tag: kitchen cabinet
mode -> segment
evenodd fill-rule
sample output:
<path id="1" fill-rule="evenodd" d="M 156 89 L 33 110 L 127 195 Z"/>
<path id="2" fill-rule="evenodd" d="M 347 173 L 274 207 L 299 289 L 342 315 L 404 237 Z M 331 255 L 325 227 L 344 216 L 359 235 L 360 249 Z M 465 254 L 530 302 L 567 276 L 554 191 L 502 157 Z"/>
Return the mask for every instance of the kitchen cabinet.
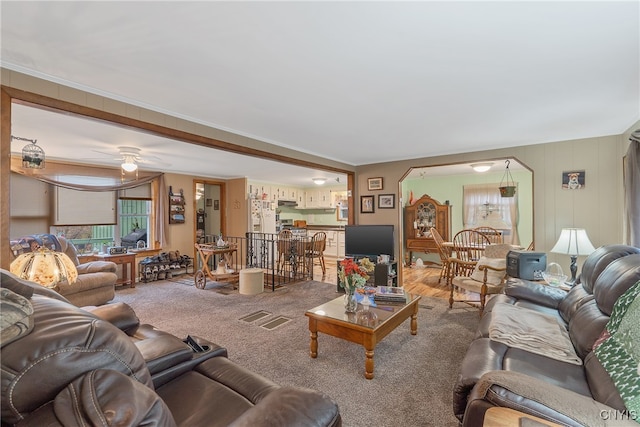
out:
<path id="1" fill-rule="evenodd" d="M 332 195 L 330 190 L 318 190 L 317 199 L 318 197 L 318 207 L 324 208 L 328 208 L 332 207 Z"/>
<path id="2" fill-rule="evenodd" d="M 298 209 L 304 209 L 306 206 L 306 193 L 303 189 L 299 189 L 297 193 L 297 201 L 296 199 Z"/>
<path id="3" fill-rule="evenodd" d="M 319 207 L 318 200 L 318 195 L 317 191 L 313 190 L 306 190 L 305 192 L 304 205 L 305 208 L 315 208 Z"/>
<path id="4" fill-rule="evenodd" d="M 294 201 L 298 203 L 304 205 L 304 191 L 296 187 L 292 187 L 278 184 L 272 184 L 253 181 L 248 181 L 249 194 L 254 198 L 262 200 L 267 200 L 275 202 L 279 200 Z M 302 196 L 302 201 L 299 197 L 300 193 Z"/>
<path id="5" fill-rule="evenodd" d="M 309 189 L 305 191 L 305 208 L 329 208 L 334 207 L 332 203 L 332 194 L 331 190 L 325 189 Z"/>
<path id="6" fill-rule="evenodd" d="M 337 237 L 338 241 L 337 244 L 337 254 L 338 258 L 344 258 L 345 256 L 345 232 L 341 230 L 337 232 Z"/>

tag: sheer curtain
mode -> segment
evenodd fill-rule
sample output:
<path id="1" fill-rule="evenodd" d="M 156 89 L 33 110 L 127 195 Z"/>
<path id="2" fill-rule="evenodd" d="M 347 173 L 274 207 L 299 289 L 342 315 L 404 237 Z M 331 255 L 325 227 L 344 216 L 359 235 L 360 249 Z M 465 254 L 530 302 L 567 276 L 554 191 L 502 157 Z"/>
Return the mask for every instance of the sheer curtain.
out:
<path id="1" fill-rule="evenodd" d="M 473 228 L 485 225 L 491 226 L 498 229 L 506 229 L 510 231 L 509 236 L 505 236 L 505 243 L 519 245 L 520 243 L 517 227 L 518 223 L 518 206 L 517 191 L 515 197 L 501 197 L 499 189 L 499 183 L 487 183 L 485 184 L 474 184 L 464 185 L 463 190 L 463 224 L 464 228 Z M 486 209 L 487 204 L 494 206 L 499 210 L 490 216 L 492 216 L 507 223 L 502 226 L 496 226 L 496 224 L 489 224 L 485 223 Z"/>
<path id="2" fill-rule="evenodd" d="M 624 162 L 625 209 L 627 224 L 627 244 L 640 248 L 640 128 L 631 134 L 630 143 Z"/>

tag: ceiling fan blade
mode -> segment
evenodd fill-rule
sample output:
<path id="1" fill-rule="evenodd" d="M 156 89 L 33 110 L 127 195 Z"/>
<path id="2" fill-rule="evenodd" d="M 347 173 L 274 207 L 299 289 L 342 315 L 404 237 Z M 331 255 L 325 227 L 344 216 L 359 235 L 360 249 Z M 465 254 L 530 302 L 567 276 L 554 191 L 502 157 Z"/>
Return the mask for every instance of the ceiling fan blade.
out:
<path id="1" fill-rule="evenodd" d="M 97 153 L 102 154 L 109 157 L 109 158 L 116 159 L 121 159 L 124 157 L 117 152 L 108 152 L 97 150 L 90 150 Z"/>

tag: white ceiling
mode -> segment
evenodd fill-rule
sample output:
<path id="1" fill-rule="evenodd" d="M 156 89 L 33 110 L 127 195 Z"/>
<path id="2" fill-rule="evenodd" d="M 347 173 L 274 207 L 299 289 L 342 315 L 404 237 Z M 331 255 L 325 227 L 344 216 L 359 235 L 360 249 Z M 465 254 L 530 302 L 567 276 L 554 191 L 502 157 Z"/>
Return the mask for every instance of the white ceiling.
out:
<path id="1" fill-rule="evenodd" d="M 263 141 L 355 165 L 623 133 L 640 118 L 640 1 L 426 2 L 294 2 L 6 2 L 0 2 L 2 25 L 1 63 L 4 67 Z M 270 181 L 252 174 L 272 167 L 281 178 L 289 171 L 281 164 L 216 153 L 193 146 L 176 148 L 176 143 L 109 130 L 100 131 L 45 118 L 26 110 L 15 114 L 12 133 L 37 140 L 49 155 L 64 158 L 96 158 L 95 151 L 115 151 L 118 145 L 138 146 L 144 154 L 159 158 L 168 170 L 223 177 L 244 176 Z"/>

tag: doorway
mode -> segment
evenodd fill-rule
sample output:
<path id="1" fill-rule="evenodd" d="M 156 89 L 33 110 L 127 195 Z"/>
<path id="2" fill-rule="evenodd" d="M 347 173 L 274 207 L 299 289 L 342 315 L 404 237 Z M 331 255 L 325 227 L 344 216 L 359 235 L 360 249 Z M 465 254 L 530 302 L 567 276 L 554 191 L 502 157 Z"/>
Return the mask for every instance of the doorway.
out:
<path id="1" fill-rule="evenodd" d="M 225 207 L 224 198 L 224 183 L 215 181 L 194 180 L 195 208 L 194 210 L 195 214 L 196 233 L 195 240 L 198 243 L 215 243 L 220 235 L 224 235 L 225 231 L 224 226 L 224 211 Z"/>
<path id="2" fill-rule="evenodd" d="M 407 207 L 412 199 L 416 201 L 426 195 L 436 200 L 450 210 L 449 223 L 449 235 L 443 236 L 444 240 L 451 240 L 453 236 L 470 222 L 465 217 L 464 200 L 465 186 L 485 185 L 491 188 L 500 186 L 505 170 L 505 161 L 509 159 L 510 171 L 517 185 L 516 195 L 517 199 L 517 234 L 519 238 L 518 244 L 525 248 L 534 240 L 533 171 L 515 158 L 503 159 L 482 160 L 483 163 L 492 164 L 491 169 L 481 173 L 475 172 L 471 165 L 476 162 L 411 168 L 400 180 L 400 189 L 402 200 L 406 200 Z M 430 250 L 426 252 L 412 251 L 410 257 L 407 248 L 407 239 L 413 236 L 407 236 L 405 220 L 406 205 L 400 213 L 400 256 L 407 267 L 419 258 L 423 261 L 418 263 L 427 266 L 440 264 L 439 254 Z M 493 206 L 493 200 L 487 200 L 486 205 Z M 421 277 L 416 277 L 415 281 L 422 281 Z M 499 213 L 497 204 L 495 213 Z"/>

